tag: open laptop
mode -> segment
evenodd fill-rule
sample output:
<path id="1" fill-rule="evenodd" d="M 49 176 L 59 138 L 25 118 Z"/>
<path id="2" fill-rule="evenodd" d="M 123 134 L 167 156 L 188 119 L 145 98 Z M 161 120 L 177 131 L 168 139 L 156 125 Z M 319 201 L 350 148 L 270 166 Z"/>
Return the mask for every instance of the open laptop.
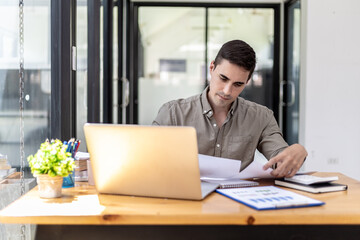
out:
<path id="1" fill-rule="evenodd" d="M 118 124 L 90 124 L 88 123 L 84 125 L 84 129 L 87 147 L 90 154 L 91 164 L 95 185 L 98 192 L 102 193 L 154 197 L 175 198 L 180 199 L 201 200 L 217 188 L 217 184 L 201 182 L 200 177 L 196 131 L 193 127 L 157 126 L 126 125 Z"/>

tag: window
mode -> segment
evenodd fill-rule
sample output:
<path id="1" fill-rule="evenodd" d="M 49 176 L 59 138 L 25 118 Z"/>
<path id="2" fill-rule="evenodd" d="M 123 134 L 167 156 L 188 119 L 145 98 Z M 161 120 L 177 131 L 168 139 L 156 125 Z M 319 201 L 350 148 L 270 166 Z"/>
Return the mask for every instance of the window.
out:
<path id="1" fill-rule="evenodd" d="M 27 3 L 24 8 L 24 62 L 25 74 L 24 78 L 25 82 L 24 103 L 24 126 L 25 156 L 35 153 L 39 146 L 49 135 L 50 97 L 51 93 L 50 64 L 50 1 L 38 1 L 40 0 Z M 19 167 L 20 163 L 20 124 L 19 101 L 19 10 L 19 6 L 17 1 L 1 1 L 0 4 L 0 153 L 8 155 L 9 162 L 14 167 Z"/>

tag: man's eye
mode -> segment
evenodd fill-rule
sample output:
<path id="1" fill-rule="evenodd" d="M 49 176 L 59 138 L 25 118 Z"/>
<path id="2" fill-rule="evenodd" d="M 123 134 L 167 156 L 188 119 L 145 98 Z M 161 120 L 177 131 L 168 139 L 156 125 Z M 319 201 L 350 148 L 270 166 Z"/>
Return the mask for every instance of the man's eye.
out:
<path id="1" fill-rule="evenodd" d="M 240 87 L 244 84 L 242 83 L 235 83 L 235 85 L 234 83 L 235 87 Z"/>

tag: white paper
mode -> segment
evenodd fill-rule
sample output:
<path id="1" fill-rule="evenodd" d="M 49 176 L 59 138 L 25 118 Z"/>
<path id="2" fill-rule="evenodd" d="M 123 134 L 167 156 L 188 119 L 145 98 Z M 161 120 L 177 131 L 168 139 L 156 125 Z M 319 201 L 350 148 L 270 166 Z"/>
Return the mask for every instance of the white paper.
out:
<path id="1" fill-rule="evenodd" d="M 236 160 L 224 158 L 216 157 L 200 154 L 199 155 L 199 161 L 200 173 L 201 179 L 225 179 L 230 178 L 235 175 L 238 174 L 241 168 L 241 162 L 240 160 Z"/>
<path id="2" fill-rule="evenodd" d="M 263 167 L 264 163 L 256 160 L 253 161 L 247 168 L 240 172 L 241 166 L 241 160 L 236 160 L 211 156 L 199 154 L 199 159 L 200 175 L 202 180 L 219 180 L 238 179 L 261 178 L 274 178 L 271 174 L 272 169 L 270 168 L 265 171 L 264 172 Z"/>
<path id="3" fill-rule="evenodd" d="M 271 174 L 271 173 L 273 169 L 271 168 L 267 169 L 266 171 L 262 169 L 264 164 L 258 161 L 254 160 L 249 166 L 239 173 L 238 174 L 236 177 L 244 179 L 249 178 L 274 178 Z"/>
<path id="4" fill-rule="evenodd" d="M 85 160 L 90 159 L 90 154 L 87 152 L 82 152 L 78 151 L 75 156 L 75 159 L 78 160 Z"/>

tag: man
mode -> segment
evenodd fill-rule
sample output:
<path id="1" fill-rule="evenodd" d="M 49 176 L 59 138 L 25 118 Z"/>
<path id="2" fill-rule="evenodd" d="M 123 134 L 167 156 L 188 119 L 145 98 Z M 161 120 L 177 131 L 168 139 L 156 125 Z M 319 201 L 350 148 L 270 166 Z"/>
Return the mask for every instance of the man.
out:
<path id="1" fill-rule="evenodd" d="M 246 43 L 240 40 L 233 40 L 224 44 L 214 60 L 210 65 L 210 72 L 211 78 L 208 86 L 201 94 L 185 99 L 181 99 L 168 102 L 161 107 L 157 116 L 152 124 L 157 125 L 194 126 L 197 132 L 199 153 L 219 157 L 242 160 L 242 169 L 246 168 L 254 159 L 255 150 L 258 149 L 269 160 L 264 166 L 264 170 L 273 166 L 272 176 L 277 177 L 292 177 L 299 170 L 307 155 L 305 148 L 298 144 L 289 146 L 284 140 L 281 132 L 271 110 L 258 104 L 242 99 L 239 95 L 244 89 L 251 77 L 256 65 L 256 58 L 254 50 Z"/>

